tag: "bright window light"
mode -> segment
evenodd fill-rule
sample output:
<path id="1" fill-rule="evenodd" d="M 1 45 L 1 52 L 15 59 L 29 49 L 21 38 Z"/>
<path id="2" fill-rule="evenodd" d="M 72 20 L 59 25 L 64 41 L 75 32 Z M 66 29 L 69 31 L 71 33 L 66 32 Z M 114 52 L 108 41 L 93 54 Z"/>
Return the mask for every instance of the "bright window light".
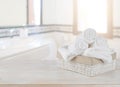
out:
<path id="1" fill-rule="evenodd" d="M 82 31 L 88 28 L 92 28 L 94 29 L 99 33 L 107 33 L 107 0 L 78 0 L 78 30 L 81 31 Z"/>
<path id="2" fill-rule="evenodd" d="M 35 25 L 40 25 L 40 14 L 41 10 L 40 12 L 41 8 L 40 10 L 41 0 L 35 0 L 33 1 L 34 5 L 33 3 L 34 9 L 34 21 Z"/>

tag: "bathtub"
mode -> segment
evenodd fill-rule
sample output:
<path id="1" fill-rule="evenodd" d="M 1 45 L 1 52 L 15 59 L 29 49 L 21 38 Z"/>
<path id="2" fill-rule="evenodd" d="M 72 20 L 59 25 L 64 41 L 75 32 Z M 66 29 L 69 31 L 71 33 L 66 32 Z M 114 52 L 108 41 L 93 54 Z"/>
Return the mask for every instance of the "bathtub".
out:
<path id="1" fill-rule="evenodd" d="M 43 60 L 50 60 L 55 59 L 55 52 L 56 54 L 55 48 L 55 44 L 53 39 L 51 38 L 40 38 L 40 36 L 36 36 L 38 37 L 19 38 L 12 38 L 0 39 L 0 84 L 24 84 L 33 83 L 37 81 L 39 81 L 41 74 L 39 73 L 45 71 L 41 69 L 42 66 L 43 68 L 45 64 L 44 64 Z M 48 67 L 46 64 L 45 68 L 48 68 L 49 64 Z M 42 63 L 41 61 L 42 59 Z"/>
<path id="2" fill-rule="evenodd" d="M 0 59 L 10 58 L 8 57 L 21 53 L 28 51 L 33 49 L 42 47 L 43 46 L 48 45 L 49 48 L 47 49 L 50 49 L 51 45 L 50 45 L 52 41 L 52 43 L 54 42 L 49 39 L 44 39 L 37 36 L 38 37 L 33 37 L 21 38 L 17 37 L 11 38 L 0 39 Z"/>

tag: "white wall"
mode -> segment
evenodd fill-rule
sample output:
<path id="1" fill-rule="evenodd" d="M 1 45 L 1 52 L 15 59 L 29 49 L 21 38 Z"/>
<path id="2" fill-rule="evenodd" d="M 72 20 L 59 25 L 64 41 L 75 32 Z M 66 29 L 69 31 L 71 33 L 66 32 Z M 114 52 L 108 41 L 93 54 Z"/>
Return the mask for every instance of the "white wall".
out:
<path id="1" fill-rule="evenodd" d="M 73 2 L 72 4 L 73 0 L 43 0 L 43 24 L 63 24 L 63 25 L 67 24 L 68 25 L 72 25 L 73 21 Z"/>
<path id="2" fill-rule="evenodd" d="M 56 22 L 56 11 L 55 13 L 56 7 L 56 0 L 43 0 L 43 24 L 55 24 Z"/>
<path id="3" fill-rule="evenodd" d="M 0 0 L 0 26 L 7 26 L 5 25 L 9 26 L 20 25 L 25 25 L 26 23 L 26 0 Z"/>
<path id="4" fill-rule="evenodd" d="M 74 24 L 73 23 L 73 0 L 56 0 L 56 24 L 70 25 Z"/>

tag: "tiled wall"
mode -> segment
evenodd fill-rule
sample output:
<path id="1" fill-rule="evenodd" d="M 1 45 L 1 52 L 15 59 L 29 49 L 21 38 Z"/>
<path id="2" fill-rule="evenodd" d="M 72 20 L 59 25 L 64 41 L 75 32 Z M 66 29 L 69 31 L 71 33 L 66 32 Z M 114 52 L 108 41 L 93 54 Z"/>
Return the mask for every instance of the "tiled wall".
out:
<path id="1" fill-rule="evenodd" d="M 0 37 L 6 37 L 15 35 L 18 36 L 19 34 L 19 29 L 4 29 L 0 29 Z M 12 31 L 14 30 L 14 32 Z"/>
<path id="2" fill-rule="evenodd" d="M 8 28 L 4 29 L 0 29 L 0 37 L 7 37 L 11 36 L 9 37 L 14 36 L 19 36 L 21 31 L 21 29 L 28 29 L 28 33 L 29 35 L 42 32 L 46 32 L 50 31 L 50 28 L 52 32 L 52 29 L 49 27 L 21 27 L 19 28 L 10 28 L 6 29 Z"/>
<path id="3" fill-rule="evenodd" d="M 116 28 L 118 29 L 114 29 L 113 31 L 114 33 L 113 32 L 114 37 L 119 37 L 120 39 L 120 29 Z"/>
<path id="4" fill-rule="evenodd" d="M 12 28 L 4 28 L 6 29 L 2 28 L 4 29 L 0 28 L 0 37 L 6 37 L 19 36 L 20 34 L 21 29 L 27 29 L 28 31 L 28 35 L 38 34 L 42 33 L 53 32 L 61 32 L 68 33 L 72 33 L 72 26 L 40 26 L 42 27 L 36 26 L 38 27 L 26 27 Z M 113 33 L 114 37 L 120 37 L 120 29 L 114 29 L 114 31 L 113 32 L 115 33 Z"/>

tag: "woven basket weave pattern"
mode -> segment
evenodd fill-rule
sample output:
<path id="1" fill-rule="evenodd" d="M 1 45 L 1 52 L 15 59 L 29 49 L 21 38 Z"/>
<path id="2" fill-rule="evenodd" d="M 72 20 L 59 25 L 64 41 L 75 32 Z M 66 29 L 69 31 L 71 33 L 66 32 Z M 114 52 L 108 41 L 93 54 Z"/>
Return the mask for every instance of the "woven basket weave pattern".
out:
<path id="1" fill-rule="evenodd" d="M 92 66 L 83 64 L 70 62 L 66 62 L 62 60 L 59 60 L 59 67 L 60 67 L 64 69 L 76 72 L 80 73 L 87 76 L 94 76 L 107 72 L 114 70 L 115 70 L 116 62 L 116 60 L 113 60 L 113 62 L 108 64 L 100 64 L 94 65 Z"/>

